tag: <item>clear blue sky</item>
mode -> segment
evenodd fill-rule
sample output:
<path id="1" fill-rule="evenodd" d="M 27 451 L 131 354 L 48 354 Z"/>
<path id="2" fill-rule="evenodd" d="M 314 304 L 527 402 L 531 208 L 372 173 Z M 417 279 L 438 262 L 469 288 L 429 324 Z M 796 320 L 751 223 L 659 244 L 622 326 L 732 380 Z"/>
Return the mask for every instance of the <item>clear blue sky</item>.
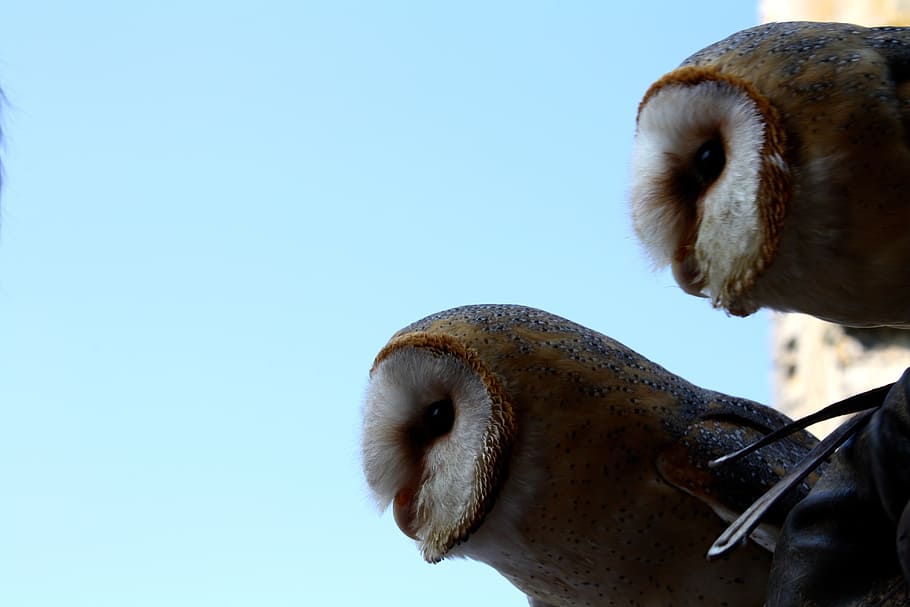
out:
<path id="1" fill-rule="evenodd" d="M 756 9 L 749 1 L 631 2 L 619 9 L 606 2 L 504 2 L 98 3 L 10 2 L 0 18 L 0 83 L 9 101 L 3 110 L 5 179 L 0 227 L 0 604 L 5 606 L 392 605 L 524 605 L 524 599 L 492 570 L 471 561 L 425 565 L 412 543 L 372 507 L 361 477 L 357 454 L 360 403 L 372 357 L 396 329 L 431 312 L 467 303 L 504 302 L 537 306 L 605 332 L 698 384 L 766 401 L 770 394 L 767 318 L 732 319 L 678 290 L 667 272 L 652 273 L 632 233 L 625 203 L 636 106 L 647 85 L 697 49 L 756 22 Z"/>

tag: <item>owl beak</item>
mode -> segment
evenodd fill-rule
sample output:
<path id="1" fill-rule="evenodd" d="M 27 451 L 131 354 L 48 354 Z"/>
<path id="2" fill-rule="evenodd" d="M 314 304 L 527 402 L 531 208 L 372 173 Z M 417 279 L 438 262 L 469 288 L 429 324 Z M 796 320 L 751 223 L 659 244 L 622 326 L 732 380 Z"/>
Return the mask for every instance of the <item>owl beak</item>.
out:
<path id="1" fill-rule="evenodd" d="M 393 503 L 393 512 L 396 523 L 400 530 L 412 540 L 419 541 L 416 531 L 416 515 L 412 491 L 403 489 L 396 494 Z"/>
<path id="2" fill-rule="evenodd" d="M 684 251 L 682 251 L 672 260 L 672 270 L 674 278 L 678 284 L 686 293 L 700 297 L 708 297 L 703 292 L 705 281 L 702 273 L 694 256 Z"/>

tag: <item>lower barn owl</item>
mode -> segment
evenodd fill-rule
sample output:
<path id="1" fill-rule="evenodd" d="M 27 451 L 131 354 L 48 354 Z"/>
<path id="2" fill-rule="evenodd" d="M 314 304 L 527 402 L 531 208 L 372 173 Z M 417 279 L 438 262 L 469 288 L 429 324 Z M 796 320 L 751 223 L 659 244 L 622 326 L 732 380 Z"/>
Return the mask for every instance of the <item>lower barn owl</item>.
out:
<path id="1" fill-rule="evenodd" d="M 768 24 L 741 31 L 694 54 L 651 86 L 640 103 L 632 161 L 631 212 L 637 234 L 658 265 L 671 264 L 676 282 L 689 293 L 705 295 L 733 315 L 748 315 L 761 307 L 800 312 L 848 325 L 910 325 L 910 197 L 910 28 L 894 27 L 868 28 L 842 23 L 789 22 Z"/>
<path id="2" fill-rule="evenodd" d="M 730 520 L 778 480 L 817 441 L 802 432 L 732 465 L 709 470 L 706 461 L 737 449 L 789 421 L 786 417 L 757 403 L 698 388 L 602 334 L 543 311 L 512 305 L 477 305 L 440 312 L 400 330 L 377 355 L 370 374 L 363 414 L 362 457 L 366 479 L 382 509 L 391 504 L 397 526 L 415 541 L 427 562 L 466 556 L 491 565 L 528 596 L 532 605 L 701 605 L 756 606 L 762 605 L 776 526 L 808 487 L 804 486 L 774 513 L 756 540 L 720 560 L 707 562 L 705 551 Z"/>

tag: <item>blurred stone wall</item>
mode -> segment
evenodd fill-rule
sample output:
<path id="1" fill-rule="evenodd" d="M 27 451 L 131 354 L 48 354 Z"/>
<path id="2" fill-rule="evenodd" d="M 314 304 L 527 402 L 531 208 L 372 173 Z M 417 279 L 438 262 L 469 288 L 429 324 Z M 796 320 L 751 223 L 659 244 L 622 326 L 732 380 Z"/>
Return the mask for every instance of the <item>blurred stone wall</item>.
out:
<path id="1" fill-rule="evenodd" d="M 895 381 L 910 364 L 910 331 L 890 328 L 860 329 L 844 327 L 799 314 L 772 314 L 772 333 L 774 406 L 792 417 L 800 417 L 853 394 Z M 836 426 L 838 419 L 816 425 L 812 430 L 818 436 L 824 435 Z"/>
<path id="2" fill-rule="evenodd" d="M 849 22 L 864 25 L 906 25 L 910 16 L 910 0 L 762 0 L 759 5 L 762 22 L 801 20 Z"/>

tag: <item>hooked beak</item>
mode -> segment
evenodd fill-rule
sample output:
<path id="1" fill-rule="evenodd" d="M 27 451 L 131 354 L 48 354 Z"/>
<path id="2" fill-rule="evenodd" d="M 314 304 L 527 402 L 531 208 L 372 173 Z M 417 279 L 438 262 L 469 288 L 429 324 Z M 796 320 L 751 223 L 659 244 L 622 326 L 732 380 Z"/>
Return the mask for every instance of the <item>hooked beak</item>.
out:
<path id="1" fill-rule="evenodd" d="M 671 265 L 674 278 L 679 286 L 688 294 L 704 298 L 708 297 L 703 291 L 705 284 L 704 277 L 693 254 L 683 249 L 681 249 L 674 258 Z"/>
<path id="2" fill-rule="evenodd" d="M 414 495 L 409 489 L 402 489 L 396 495 L 393 502 L 393 512 L 395 521 L 400 530 L 410 538 L 416 541 L 420 539 L 417 535 L 416 509 L 416 505 L 413 499 Z"/>

